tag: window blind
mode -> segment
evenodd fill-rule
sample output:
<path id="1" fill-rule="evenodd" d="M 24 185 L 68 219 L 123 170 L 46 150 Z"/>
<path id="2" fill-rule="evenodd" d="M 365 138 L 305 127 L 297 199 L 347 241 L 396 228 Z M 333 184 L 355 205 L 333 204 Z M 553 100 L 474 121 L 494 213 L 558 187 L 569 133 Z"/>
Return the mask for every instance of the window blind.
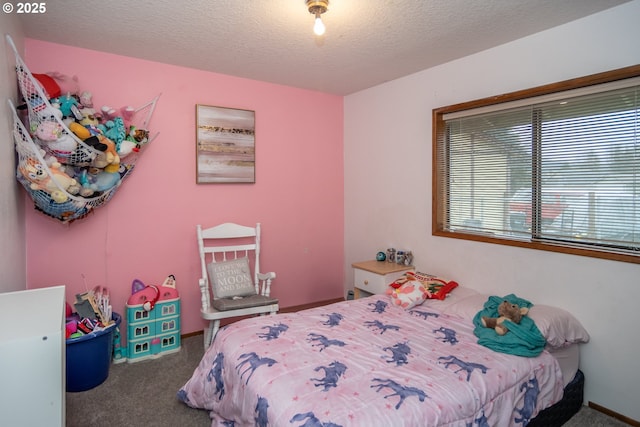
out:
<path id="1" fill-rule="evenodd" d="M 445 132 L 439 133 L 436 142 L 436 178 L 441 191 L 437 205 L 444 230 L 493 236 L 505 239 L 589 248 L 613 252 L 640 253 L 640 81 L 635 78 L 501 104 L 443 115 Z"/>

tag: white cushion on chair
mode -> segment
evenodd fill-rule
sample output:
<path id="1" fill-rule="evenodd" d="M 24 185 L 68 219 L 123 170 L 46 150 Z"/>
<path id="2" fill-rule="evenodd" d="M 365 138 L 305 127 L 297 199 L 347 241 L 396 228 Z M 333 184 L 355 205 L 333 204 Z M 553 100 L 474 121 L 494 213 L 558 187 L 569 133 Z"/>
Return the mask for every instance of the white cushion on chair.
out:
<path id="1" fill-rule="evenodd" d="M 212 288 L 214 299 L 227 298 L 237 296 L 242 297 L 256 294 L 255 286 L 250 273 L 249 261 L 247 257 L 227 261 L 215 262 L 207 263 L 207 269 Z"/>

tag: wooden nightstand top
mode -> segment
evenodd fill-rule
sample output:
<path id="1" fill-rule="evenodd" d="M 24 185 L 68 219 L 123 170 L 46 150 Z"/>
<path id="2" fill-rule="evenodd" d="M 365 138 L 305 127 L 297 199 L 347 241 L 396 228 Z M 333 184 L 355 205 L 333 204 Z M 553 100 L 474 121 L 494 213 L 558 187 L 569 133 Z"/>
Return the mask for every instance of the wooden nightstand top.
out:
<path id="1" fill-rule="evenodd" d="M 352 264 L 352 267 L 382 275 L 408 270 L 414 269 L 413 265 L 408 265 L 398 264 L 393 262 L 383 261 L 372 260 L 368 261 L 358 262 Z"/>

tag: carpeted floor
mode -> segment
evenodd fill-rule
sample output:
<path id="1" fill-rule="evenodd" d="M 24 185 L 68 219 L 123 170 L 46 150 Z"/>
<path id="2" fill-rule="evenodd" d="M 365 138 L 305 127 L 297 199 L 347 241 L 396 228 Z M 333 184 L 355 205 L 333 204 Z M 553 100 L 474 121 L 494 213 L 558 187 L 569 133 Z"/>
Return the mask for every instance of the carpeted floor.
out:
<path id="1" fill-rule="evenodd" d="M 202 335 L 182 339 L 180 352 L 164 355 L 157 359 L 139 361 L 134 363 L 126 363 L 112 364 L 107 380 L 96 388 L 82 392 L 66 393 L 66 427 L 112 427 L 116 426 L 131 427 L 174 427 L 209 426 L 211 422 L 207 411 L 192 409 L 176 399 L 176 393 L 192 375 L 204 352 Z"/>
<path id="2" fill-rule="evenodd" d="M 106 381 L 95 388 L 84 392 L 66 393 L 66 427 L 111 427 L 115 426 L 136 427 L 203 427 L 211 425 L 208 412 L 190 408 L 176 399 L 176 392 L 191 376 L 203 354 L 203 335 L 197 335 L 182 340 L 182 346 L 179 352 L 165 355 L 157 359 L 128 363 L 112 364 Z M 585 406 L 564 426 L 569 427 L 629 427 L 624 423 Z"/>

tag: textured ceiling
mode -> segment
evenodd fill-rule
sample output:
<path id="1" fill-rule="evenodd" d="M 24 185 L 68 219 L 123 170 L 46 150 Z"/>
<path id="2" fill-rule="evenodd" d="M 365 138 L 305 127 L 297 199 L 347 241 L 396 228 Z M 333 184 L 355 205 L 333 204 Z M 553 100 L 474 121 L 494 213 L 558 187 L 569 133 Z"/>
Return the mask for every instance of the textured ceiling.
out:
<path id="1" fill-rule="evenodd" d="M 624 3 L 629 0 L 330 0 L 329 9 L 322 17 L 327 29 L 323 37 L 315 37 L 312 31 L 313 16 L 307 11 L 304 0 L 82 0 L 48 0 L 46 13 L 39 15 L 18 15 L 27 37 L 187 67 L 341 95 L 345 95 L 526 36 Z"/>

